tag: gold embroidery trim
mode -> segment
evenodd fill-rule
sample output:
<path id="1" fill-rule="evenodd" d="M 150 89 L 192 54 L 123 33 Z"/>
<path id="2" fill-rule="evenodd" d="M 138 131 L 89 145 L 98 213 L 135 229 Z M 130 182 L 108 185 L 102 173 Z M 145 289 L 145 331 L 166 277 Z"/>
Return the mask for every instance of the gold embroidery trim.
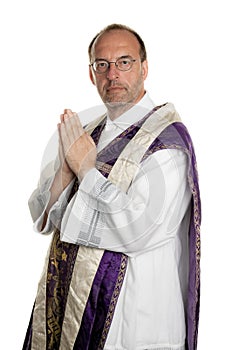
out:
<path id="1" fill-rule="evenodd" d="M 51 243 L 50 245 L 45 259 L 45 261 L 42 273 L 40 280 L 38 284 L 38 289 L 36 298 L 35 302 L 35 306 L 33 314 L 33 319 L 32 326 L 33 324 L 32 341 L 31 350 L 47 349 L 46 348 L 46 312 L 46 292 L 47 272 L 47 268 L 49 260 L 49 256 L 51 247 Z"/>
<path id="2" fill-rule="evenodd" d="M 80 246 L 78 252 L 74 267 L 68 295 L 62 329 L 60 348 L 61 350 L 66 349 L 66 350 L 73 349 L 74 344 L 81 324 L 82 318 L 86 305 L 95 275 L 104 252 L 104 250 L 98 249 L 82 246 Z"/>
<path id="3" fill-rule="evenodd" d="M 98 346 L 98 350 L 102 350 L 104 347 L 107 337 L 109 331 L 116 305 L 120 292 L 123 282 L 126 271 L 128 258 L 127 256 L 122 254 L 120 270 L 118 276 L 117 280 L 112 297 L 110 303 L 109 307 L 104 326 L 100 342 Z"/>

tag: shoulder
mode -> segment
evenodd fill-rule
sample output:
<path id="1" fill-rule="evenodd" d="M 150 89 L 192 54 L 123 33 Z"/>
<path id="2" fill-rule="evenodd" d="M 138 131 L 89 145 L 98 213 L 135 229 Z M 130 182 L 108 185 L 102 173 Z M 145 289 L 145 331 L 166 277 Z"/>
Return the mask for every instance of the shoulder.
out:
<path id="1" fill-rule="evenodd" d="M 181 122 L 174 122 L 167 126 L 155 139 L 147 151 L 145 156 L 147 157 L 151 154 L 157 151 L 165 149 L 175 149 L 180 150 L 186 153 L 187 152 L 193 151 L 193 147 L 191 138 L 189 133 L 185 125 Z"/>

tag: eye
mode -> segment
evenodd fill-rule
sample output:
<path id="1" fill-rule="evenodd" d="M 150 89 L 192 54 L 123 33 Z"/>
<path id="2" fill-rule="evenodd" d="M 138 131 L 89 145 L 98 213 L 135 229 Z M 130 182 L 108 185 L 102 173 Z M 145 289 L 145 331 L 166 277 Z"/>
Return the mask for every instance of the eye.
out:
<path id="1" fill-rule="evenodd" d="M 108 69 L 108 65 L 109 65 L 107 61 L 101 60 L 99 61 L 94 62 L 94 66 L 93 64 L 94 69 L 98 72 L 104 72 Z"/>
<path id="2" fill-rule="evenodd" d="M 117 60 L 117 67 L 118 65 L 119 69 L 126 70 L 130 68 L 132 63 L 131 64 L 131 59 L 129 58 L 121 58 Z"/>

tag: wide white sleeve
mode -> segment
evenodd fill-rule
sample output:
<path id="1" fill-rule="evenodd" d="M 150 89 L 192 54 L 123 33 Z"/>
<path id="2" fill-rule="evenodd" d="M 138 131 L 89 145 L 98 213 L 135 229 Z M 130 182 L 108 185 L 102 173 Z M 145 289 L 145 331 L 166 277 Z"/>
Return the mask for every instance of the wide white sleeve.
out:
<path id="1" fill-rule="evenodd" d="M 30 197 L 28 202 L 29 208 L 33 222 L 33 226 L 35 231 L 40 233 L 47 234 L 51 233 L 54 229 L 54 227 L 60 227 L 61 219 L 65 209 L 67 205 L 68 198 L 71 189 L 73 185 L 73 181 L 66 187 L 57 200 L 50 209 L 45 226 L 42 231 L 42 226 L 44 219 L 44 215 L 51 196 L 50 189 L 52 185 L 56 172 L 57 168 L 57 162 L 50 162 L 46 167 L 41 173 L 40 179 L 37 188 L 33 192 Z"/>
<path id="2" fill-rule="evenodd" d="M 127 193 L 123 192 L 104 177 L 95 169 L 90 170 L 82 181 L 78 191 L 67 207 L 63 220 L 61 230 L 61 237 L 63 241 L 126 253 L 129 255 L 152 249 L 174 238 L 178 228 L 187 210 L 191 197 L 187 179 L 187 157 L 184 152 L 177 150 L 162 150 L 155 153 L 142 163 Z"/>

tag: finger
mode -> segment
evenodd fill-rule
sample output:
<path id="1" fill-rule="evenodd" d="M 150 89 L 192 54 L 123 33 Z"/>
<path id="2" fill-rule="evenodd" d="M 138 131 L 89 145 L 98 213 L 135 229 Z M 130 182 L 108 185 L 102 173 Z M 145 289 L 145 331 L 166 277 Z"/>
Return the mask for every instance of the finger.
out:
<path id="1" fill-rule="evenodd" d="M 61 123 L 58 123 L 57 126 L 58 133 L 59 143 L 61 138 L 60 132 L 61 133 L 60 129 L 61 127 Z"/>
<path id="2" fill-rule="evenodd" d="M 59 156 L 61 161 L 64 160 L 63 148 L 62 143 L 60 138 L 59 141 Z"/>
<path id="3" fill-rule="evenodd" d="M 72 118 L 76 119 L 78 124 L 79 124 L 79 127 L 82 127 L 82 125 L 77 113 L 75 112 L 71 112 L 73 111 L 69 109 L 65 109 L 64 112 L 64 119 L 68 120 L 68 118 Z"/>
<path id="4" fill-rule="evenodd" d="M 59 153 L 60 151 L 61 149 L 63 153 L 63 146 L 61 132 L 61 123 L 59 123 L 58 125 L 57 123 L 58 135 L 59 149 Z"/>
<path id="5" fill-rule="evenodd" d="M 60 119 L 62 123 L 64 120 L 64 115 L 66 115 L 68 117 L 72 116 L 73 113 L 71 109 L 64 109 L 64 110 L 63 114 L 60 115 Z"/>
<path id="6" fill-rule="evenodd" d="M 85 131 L 85 133 L 87 137 L 92 144 L 92 145 L 96 147 L 96 145 L 92 137 Z"/>
<path id="7" fill-rule="evenodd" d="M 77 113 L 76 112 L 75 118 L 77 125 L 80 129 L 83 129 L 83 127 L 79 117 Z"/>
<path id="8" fill-rule="evenodd" d="M 71 112 L 72 114 L 72 110 L 70 109 L 64 109 L 64 114 L 67 114 Z"/>
<path id="9" fill-rule="evenodd" d="M 63 148 L 61 136 L 61 124 L 59 123 L 57 124 L 58 134 L 58 142 L 59 150 L 58 148 L 60 160 L 64 159 L 63 150 Z"/>
<path id="10" fill-rule="evenodd" d="M 65 154 L 66 154 L 68 150 L 70 147 L 72 141 L 70 141 L 70 139 L 69 135 L 67 131 L 67 127 L 66 127 L 65 123 L 61 123 L 60 128 L 60 137 L 62 144 Z"/>
<path id="11" fill-rule="evenodd" d="M 79 118 L 77 114 L 76 114 L 71 118 L 69 120 L 70 126 L 72 129 L 73 134 L 76 139 L 82 135 L 84 134 L 84 130 L 81 123 Z"/>
<path id="12" fill-rule="evenodd" d="M 66 112 L 66 113 L 68 116 L 69 117 L 74 117 L 72 116 L 77 113 L 72 112 L 72 110 L 71 109 L 67 109 Z"/>
<path id="13" fill-rule="evenodd" d="M 69 117 L 68 114 L 64 114 L 64 120 L 62 124 L 63 130 L 63 136 L 64 136 L 66 132 L 66 137 L 67 137 L 71 145 L 77 138 L 75 130 L 73 123 L 74 125 L 73 119 L 74 119 L 73 117 Z"/>
<path id="14" fill-rule="evenodd" d="M 65 114 L 64 117 L 64 123 L 66 130 L 68 136 L 69 134 L 69 139 L 71 143 L 75 142 L 80 136 L 84 134 L 84 130 L 80 121 L 78 117 L 77 113 L 73 113 L 71 117 L 68 116 L 68 114 Z"/>
<path id="15" fill-rule="evenodd" d="M 66 109 L 64 110 L 64 114 L 67 118 L 71 118 L 75 115 L 77 114 L 70 109 Z"/>

